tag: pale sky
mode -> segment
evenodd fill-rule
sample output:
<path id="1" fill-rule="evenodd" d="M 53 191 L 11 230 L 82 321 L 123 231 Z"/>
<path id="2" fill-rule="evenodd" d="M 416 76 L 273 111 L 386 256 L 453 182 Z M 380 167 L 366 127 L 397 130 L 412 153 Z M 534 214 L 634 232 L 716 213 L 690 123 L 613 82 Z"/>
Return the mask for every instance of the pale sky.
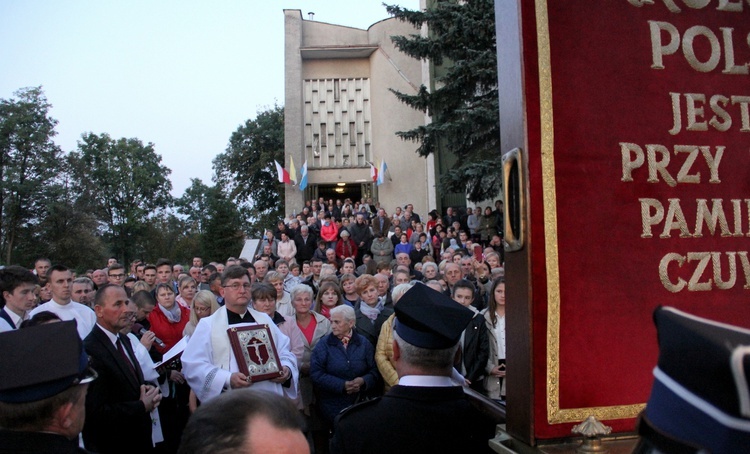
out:
<path id="1" fill-rule="evenodd" d="M 260 110 L 284 102 L 284 9 L 300 9 L 305 20 L 311 11 L 315 13 L 314 20 L 365 29 L 388 16 L 380 0 L 214 0 L 149 1 L 75 0 L 0 0 L 0 98 L 9 99 L 19 88 L 42 85 L 48 100 L 53 106 L 50 114 L 59 121 L 55 142 L 66 152 L 75 150 L 82 132 L 109 133 L 113 138 L 136 137 L 145 143 L 152 142 L 163 163 L 172 170 L 173 195 L 179 197 L 189 185 L 190 178 L 198 178 L 211 185 L 213 157 L 225 150 L 231 133 Z M 420 0 L 393 0 L 385 2 L 418 10 Z"/>

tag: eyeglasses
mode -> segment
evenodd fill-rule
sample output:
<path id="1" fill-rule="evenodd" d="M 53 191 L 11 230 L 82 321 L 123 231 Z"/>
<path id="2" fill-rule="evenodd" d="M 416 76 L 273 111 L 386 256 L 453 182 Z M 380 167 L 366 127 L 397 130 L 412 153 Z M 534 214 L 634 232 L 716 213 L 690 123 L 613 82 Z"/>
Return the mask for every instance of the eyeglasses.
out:
<path id="1" fill-rule="evenodd" d="M 211 308 L 209 307 L 205 307 L 196 305 L 195 307 L 194 305 L 194 311 L 197 312 L 201 313 L 205 312 L 209 312 Z"/>
<path id="2" fill-rule="evenodd" d="M 224 288 L 230 288 L 235 291 L 238 291 L 239 289 L 250 290 L 251 286 L 251 284 L 247 283 L 243 284 L 235 283 L 236 284 L 221 286 Z"/>
<path id="3" fill-rule="evenodd" d="M 125 277 L 125 274 L 123 273 L 121 274 L 109 274 L 109 277 L 116 278 L 121 278 Z"/>

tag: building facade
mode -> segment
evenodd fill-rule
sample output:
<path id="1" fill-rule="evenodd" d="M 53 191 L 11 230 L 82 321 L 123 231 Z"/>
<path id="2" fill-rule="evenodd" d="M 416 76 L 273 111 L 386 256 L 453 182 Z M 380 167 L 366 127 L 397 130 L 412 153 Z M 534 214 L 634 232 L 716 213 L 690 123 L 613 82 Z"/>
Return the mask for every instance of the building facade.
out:
<path id="1" fill-rule="evenodd" d="M 406 93 L 416 93 L 422 84 L 429 86 L 429 66 L 398 51 L 391 42 L 390 36 L 416 34 L 420 31 L 406 23 L 391 18 L 376 23 L 365 30 L 303 19 L 301 10 L 285 10 L 285 166 L 289 166 L 291 159 L 298 170 L 306 161 L 308 170 L 308 186 L 303 192 L 296 186 L 285 185 L 285 198 L 287 214 L 302 208 L 305 200 L 321 197 L 327 199 L 350 198 L 354 201 L 372 196 L 390 213 L 397 206 L 412 203 L 416 212 L 425 213 L 436 207 L 436 178 L 434 157 L 422 158 L 416 154 L 417 144 L 400 139 L 395 132 L 414 128 L 430 120 L 423 114 L 400 102 L 390 89 Z M 388 165 L 383 184 L 376 186 L 371 177 L 371 163 L 378 167 L 382 160 Z"/>

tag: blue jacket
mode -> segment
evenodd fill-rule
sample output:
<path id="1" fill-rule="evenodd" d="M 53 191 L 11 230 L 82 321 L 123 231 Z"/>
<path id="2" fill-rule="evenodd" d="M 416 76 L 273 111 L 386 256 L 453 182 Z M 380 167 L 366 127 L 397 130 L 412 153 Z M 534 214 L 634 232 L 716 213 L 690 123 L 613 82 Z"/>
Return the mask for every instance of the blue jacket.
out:
<path id="1" fill-rule="evenodd" d="M 355 403 L 359 394 L 345 394 L 345 382 L 361 376 L 365 381 L 365 387 L 360 393 L 368 397 L 374 396 L 378 389 L 381 379 L 374 358 L 374 347 L 367 339 L 357 333 L 355 329 L 346 350 L 340 340 L 332 332 L 319 341 L 312 352 L 310 373 L 314 387 L 319 399 L 319 407 L 324 418 L 330 424 L 340 411 Z"/>

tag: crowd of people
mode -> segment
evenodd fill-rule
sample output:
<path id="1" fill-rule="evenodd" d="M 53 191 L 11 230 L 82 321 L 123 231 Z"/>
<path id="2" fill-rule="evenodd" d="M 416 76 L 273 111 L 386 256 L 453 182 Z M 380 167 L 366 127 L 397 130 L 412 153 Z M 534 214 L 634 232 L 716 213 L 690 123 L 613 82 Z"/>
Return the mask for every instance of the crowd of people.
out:
<path id="1" fill-rule="evenodd" d="M 112 258 L 104 269 L 88 270 L 78 276 L 71 269 L 42 257 L 29 269 L 11 265 L 1 270 L 0 335 L 57 321 L 73 321 L 97 378 L 88 384 L 81 440 L 73 440 L 91 452 L 118 452 L 132 449 L 138 452 L 189 452 L 179 445 L 204 406 L 230 391 L 243 388 L 270 393 L 291 402 L 303 419 L 308 447 L 314 452 L 345 451 L 365 438 L 339 431 L 347 418 L 360 419 L 359 406 L 402 391 L 408 371 L 425 370 L 444 377 L 443 385 L 460 389 L 465 386 L 501 403 L 505 397 L 505 290 L 502 241 L 503 208 L 500 200 L 491 208 L 448 209 L 442 216 L 434 210 L 422 218 L 409 203 L 390 214 L 371 200 L 311 201 L 265 233 L 256 256 L 207 263 L 195 256 L 188 268 L 164 258 L 152 264 L 135 260 L 127 268 Z M 277 354 L 277 374 L 260 382 L 244 371 L 227 334 L 229 328 L 256 324 L 267 325 Z M 481 446 L 492 434 L 482 418 L 473 414 L 469 419 L 483 422 L 465 434 Z M 450 392 L 443 397 L 463 411 L 471 412 Z M 435 366 L 434 352 L 442 352 L 440 367 Z"/>

